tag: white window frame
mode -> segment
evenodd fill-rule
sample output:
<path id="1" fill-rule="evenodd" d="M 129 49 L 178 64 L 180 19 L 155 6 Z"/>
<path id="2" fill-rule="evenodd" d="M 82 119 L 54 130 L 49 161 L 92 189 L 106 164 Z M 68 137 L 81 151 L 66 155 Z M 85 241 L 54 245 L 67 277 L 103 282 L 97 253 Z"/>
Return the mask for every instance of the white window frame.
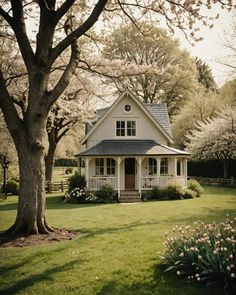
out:
<path id="1" fill-rule="evenodd" d="M 183 176 L 183 159 L 182 158 L 178 158 L 177 160 L 176 169 L 177 170 L 176 173 L 177 176 Z M 178 174 L 178 162 L 180 166 L 179 165 L 179 170 L 180 174 Z"/>
<path id="2" fill-rule="evenodd" d="M 105 168 L 105 159 L 103 158 L 95 158 L 95 176 L 104 176 Z M 103 173 L 101 173 L 101 170 L 103 170 Z M 97 162 L 97 161 L 99 161 L 98 165 Z M 102 165 L 101 163 L 102 161 Z"/>
<path id="3" fill-rule="evenodd" d="M 137 131 L 137 121 L 135 120 L 116 120 L 115 123 L 115 133 L 116 137 L 122 138 L 123 137 L 128 137 L 128 138 L 132 137 L 136 137 Z M 125 124 L 124 128 L 118 128 L 117 127 L 117 123 L 120 122 L 125 122 Z M 117 135 L 118 132 L 116 131 L 121 130 L 123 130 L 124 129 L 124 135 Z M 131 135 L 128 135 L 128 130 L 132 130 L 131 131 Z M 128 128 L 128 122 L 130 122 L 131 126 L 131 127 Z M 132 125 L 134 121 L 134 127 L 133 129 Z M 132 134 L 133 132 L 134 134 L 133 136 Z M 120 125 L 121 127 L 121 124 Z"/>
<path id="4" fill-rule="evenodd" d="M 106 158 L 106 171 L 108 176 L 115 176 L 116 170 L 116 161 L 112 158 Z M 112 171 L 114 168 L 114 173 L 109 173 L 112 172 Z M 110 164 L 108 166 L 108 163 L 110 160 Z M 109 169 L 110 171 L 108 171 Z"/>
<path id="5" fill-rule="evenodd" d="M 160 175 L 168 175 L 168 171 L 169 169 L 168 164 L 169 166 L 169 161 L 168 157 L 162 157 L 160 161 Z M 162 170 L 163 168 L 163 172 Z"/>
<path id="6" fill-rule="evenodd" d="M 150 175 L 156 175 L 157 173 L 157 162 L 155 158 L 148 158 L 149 176 Z"/>

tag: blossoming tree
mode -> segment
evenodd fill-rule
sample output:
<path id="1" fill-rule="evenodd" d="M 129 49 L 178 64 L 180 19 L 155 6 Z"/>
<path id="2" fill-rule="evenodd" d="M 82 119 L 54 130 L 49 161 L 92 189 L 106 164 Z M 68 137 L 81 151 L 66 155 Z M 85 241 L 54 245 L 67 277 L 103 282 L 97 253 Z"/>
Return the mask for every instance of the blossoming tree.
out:
<path id="1" fill-rule="evenodd" d="M 227 178 L 228 162 L 232 159 L 236 158 L 236 106 L 225 106 L 219 113 L 218 111 L 217 117 L 211 118 L 203 122 L 199 122 L 196 130 L 192 131 L 187 137 L 188 141 L 187 146 L 187 150 L 192 154 L 192 158 L 196 160 L 205 160 L 218 159 L 223 161 L 224 167 L 224 177 Z"/>
<path id="2" fill-rule="evenodd" d="M 0 0 L 0 17 L 13 35 L 17 43 L 21 59 L 26 71 L 28 81 L 25 95 L 13 98 L 11 91 L 6 82 L 6 75 L 3 57 L 1 55 L 0 86 L 0 106 L 4 115 L 7 126 L 15 144 L 19 160 L 20 182 L 20 192 L 16 220 L 7 232 L 12 234 L 21 232 L 27 234 L 44 234 L 54 230 L 46 221 L 45 208 L 45 165 L 44 161 L 46 138 L 46 128 L 47 118 L 51 108 L 65 90 L 78 64 L 80 53 L 78 40 L 87 36 L 89 31 L 95 24 L 101 15 L 104 22 L 116 22 L 120 17 L 127 18 L 134 23 L 138 24 L 138 19 L 147 17 L 152 14 L 154 20 L 161 16 L 170 28 L 179 28 L 190 36 L 195 37 L 196 22 L 201 20 L 206 23 L 205 17 L 201 15 L 201 8 L 219 4 L 230 9 L 232 5 L 232 0 L 194 0 L 190 1 L 182 0 L 175 2 L 167 0 L 163 1 L 148 1 L 141 0 L 128 2 L 117 0 L 98 0 L 94 1 L 64 0 L 39 0 L 35 1 L 15 0 L 10 1 Z M 50 83 L 54 74 L 53 67 L 56 61 L 61 58 L 67 50 L 69 54 L 69 58 L 65 60 L 65 66 L 58 79 L 54 80 L 54 84 Z M 75 20 L 72 26 L 69 15 L 72 8 L 75 12 Z"/>

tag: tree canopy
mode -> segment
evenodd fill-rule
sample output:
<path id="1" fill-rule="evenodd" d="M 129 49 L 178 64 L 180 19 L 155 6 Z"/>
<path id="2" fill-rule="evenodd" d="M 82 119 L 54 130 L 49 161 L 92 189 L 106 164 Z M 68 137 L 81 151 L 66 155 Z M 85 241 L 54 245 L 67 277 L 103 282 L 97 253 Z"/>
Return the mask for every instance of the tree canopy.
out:
<path id="1" fill-rule="evenodd" d="M 80 45 L 83 38 L 93 38 L 91 31 L 99 17 L 105 31 L 122 18 L 127 20 L 138 26 L 140 19 L 146 20 L 150 16 L 154 22 L 162 18 L 170 29 L 180 28 L 188 38 L 198 39 L 197 33 L 199 21 L 210 27 L 213 21 L 202 14 L 202 9 L 206 8 L 210 9 L 214 5 L 220 4 L 223 8 L 232 8 L 232 0 L 196 0 L 190 1 L 182 0 L 175 2 L 167 0 L 163 1 L 150 1 L 140 0 L 128 2 L 117 0 L 78 1 L 74 0 L 39 0 L 35 1 L 17 0 L 8 1 L 0 0 L 1 33 L 1 39 L 5 45 L 6 53 L 0 57 L 0 105 L 9 131 L 13 139 L 16 148 L 19 161 L 20 181 L 20 188 L 18 208 L 16 219 L 13 226 L 6 232 L 10 233 L 45 234 L 54 230 L 47 222 L 45 211 L 45 167 L 44 158 L 47 144 L 46 127 L 48 114 L 54 104 L 64 92 L 74 74 L 81 56 Z M 20 79 L 24 74 L 28 78 L 22 94 L 15 96 L 11 81 Z M 60 75 L 54 79 L 56 71 L 54 67 L 58 60 L 63 60 L 63 67 L 56 68 Z M 11 67 L 5 63 L 10 59 L 12 60 Z M 10 51 L 8 45 L 11 41 L 13 45 Z M 17 66 L 19 62 L 19 72 Z"/>
<path id="2" fill-rule="evenodd" d="M 227 166 L 229 159 L 236 159 L 236 107 L 226 105 L 218 112 L 216 117 L 212 118 L 208 118 L 207 120 L 198 123 L 195 130 L 194 130 L 189 134 L 187 136 L 187 150 L 192 154 L 192 158 L 196 160 L 208 160 L 219 159 L 224 161 L 224 176 L 227 177 Z"/>
<path id="3" fill-rule="evenodd" d="M 142 101 L 151 103 L 166 102 L 170 115 L 174 114 L 183 104 L 186 99 L 193 93 L 196 88 L 196 68 L 194 62 L 186 51 L 180 49 L 179 41 L 170 37 L 167 31 L 150 24 L 143 24 L 139 27 L 142 33 L 132 24 L 130 26 L 124 25 L 113 31 L 111 35 L 106 38 L 105 47 L 102 55 L 109 59 L 119 59 L 124 61 L 128 64 L 133 64 L 136 66 L 147 67 L 147 70 L 142 73 L 134 73 L 133 75 L 125 76 L 111 80 L 121 92 L 125 87 L 129 87 Z"/>

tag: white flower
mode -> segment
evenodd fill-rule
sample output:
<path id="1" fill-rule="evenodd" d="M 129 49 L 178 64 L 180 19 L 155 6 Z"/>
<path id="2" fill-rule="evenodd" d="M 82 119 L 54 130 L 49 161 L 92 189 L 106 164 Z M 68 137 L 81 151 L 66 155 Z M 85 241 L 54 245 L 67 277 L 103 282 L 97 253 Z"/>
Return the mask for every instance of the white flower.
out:
<path id="1" fill-rule="evenodd" d="M 177 271 L 176 273 L 179 277 L 181 275 L 180 271 Z"/>
<path id="2" fill-rule="evenodd" d="M 235 274 L 233 273 L 232 272 L 230 276 L 232 277 L 230 278 L 235 278 Z"/>
<path id="3" fill-rule="evenodd" d="M 183 252 L 179 254 L 180 257 L 184 257 L 184 253 Z"/>

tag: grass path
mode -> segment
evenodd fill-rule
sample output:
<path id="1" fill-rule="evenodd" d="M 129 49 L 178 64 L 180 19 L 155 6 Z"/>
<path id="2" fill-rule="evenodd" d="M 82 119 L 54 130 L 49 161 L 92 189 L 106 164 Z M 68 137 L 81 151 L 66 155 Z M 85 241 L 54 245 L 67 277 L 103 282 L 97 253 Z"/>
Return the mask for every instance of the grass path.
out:
<path id="1" fill-rule="evenodd" d="M 223 220 L 227 213 L 231 216 L 236 216 L 236 189 L 206 188 L 206 192 L 202 198 L 178 201 L 147 202 L 132 204 L 84 205 L 64 204 L 60 202 L 60 196 L 54 194 L 47 199 L 47 213 L 50 224 L 56 227 L 61 227 L 80 231 L 83 235 L 78 239 L 71 241 L 29 248 L 17 248 L 0 249 L 0 294 L 68 294 L 91 295 L 126 295 L 131 294 L 144 295 L 170 295 L 185 294 L 190 295 L 223 294 L 219 292 L 180 281 L 173 275 L 164 274 L 160 266 L 159 254 L 163 249 L 163 242 L 166 232 L 176 224 L 191 224 L 198 219 L 206 222 L 219 221 Z M 0 202 L 0 231 L 6 229 L 13 221 L 16 211 L 16 197 L 9 197 L 7 201 Z"/>

